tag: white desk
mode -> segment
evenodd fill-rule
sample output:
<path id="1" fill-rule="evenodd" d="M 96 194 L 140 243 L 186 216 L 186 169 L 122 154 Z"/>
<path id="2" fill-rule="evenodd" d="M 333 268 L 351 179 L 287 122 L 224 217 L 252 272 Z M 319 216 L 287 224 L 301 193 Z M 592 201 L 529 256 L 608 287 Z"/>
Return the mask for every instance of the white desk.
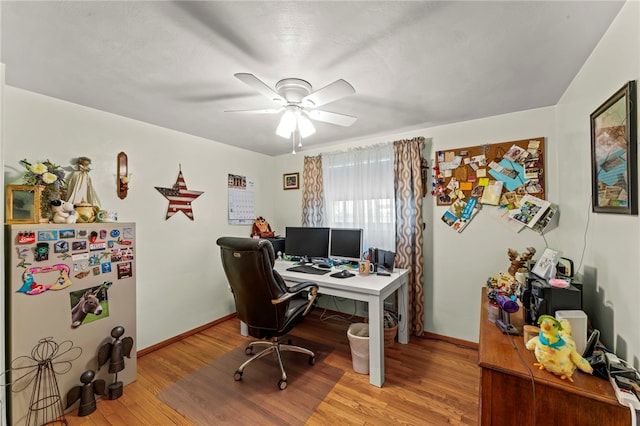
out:
<path id="1" fill-rule="evenodd" d="M 275 269 L 288 283 L 296 283 L 310 281 L 319 284 L 318 293 L 368 302 L 369 324 L 369 350 L 370 354 L 369 365 L 370 384 L 381 387 L 384 382 L 384 343 L 383 324 L 384 300 L 398 290 L 398 342 L 406 345 L 409 341 L 407 321 L 408 315 L 408 274 L 406 269 L 395 269 L 389 277 L 374 275 L 360 275 L 355 271 L 355 276 L 347 278 L 336 278 L 329 276 L 338 270 L 334 268 L 329 273 L 322 275 L 308 274 L 289 271 L 285 270 L 295 264 L 293 262 L 281 261 L 276 261 Z M 246 336 L 246 327 L 242 331 Z"/>

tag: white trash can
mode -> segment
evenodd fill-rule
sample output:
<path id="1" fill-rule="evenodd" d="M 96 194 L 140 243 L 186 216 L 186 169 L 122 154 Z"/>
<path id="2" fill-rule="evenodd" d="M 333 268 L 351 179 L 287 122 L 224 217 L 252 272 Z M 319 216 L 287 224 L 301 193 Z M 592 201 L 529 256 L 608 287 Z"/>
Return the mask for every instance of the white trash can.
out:
<path id="1" fill-rule="evenodd" d="M 352 358 L 353 368 L 356 373 L 365 374 L 369 374 L 369 325 L 364 323 L 352 323 L 347 330 L 347 334 L 350 344 Z"/>

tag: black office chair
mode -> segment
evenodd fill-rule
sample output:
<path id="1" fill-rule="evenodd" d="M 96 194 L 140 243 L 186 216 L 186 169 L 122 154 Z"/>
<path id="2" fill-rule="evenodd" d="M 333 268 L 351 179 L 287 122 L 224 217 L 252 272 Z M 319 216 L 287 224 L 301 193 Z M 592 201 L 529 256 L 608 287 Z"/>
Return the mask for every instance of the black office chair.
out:
<path id="1" fill-rule="evenodd" d="M 287 387 L 287 376 L 282 362 L 281 351 L 293 351 L 309 355 L 309 365 L 315 364 L 315 354 L 308 349 L 293 345 L 280 343 L 279 338 L 289 332 L 313 308 L 318 288 L 317 284 L 310 282 L 304 282 L 288 288 L 280 275 L 273 269 L 275 258 L 273 247 L 268 240 L 260 239 L 229 237 L 222 237 L 217 240 L 217 244 L 221 249 L 222 264 L 234 296 L 238 317 L 247 325 L 249 335 L 263 340 L 251 342 L 245 350 L 247 355 L 251 355 L 255 346 L 266 346 L 266 348 L 249 359 L 238 368 L 234 375 L 236 381 L 241 380 L 245 367 L 252 362 L 271 353 L 275 353 L 281 370 L 281 377 L 277 386 L 282 390 Z M 303 291 L 308 291 L 308 297 L 306 297 Z"/>

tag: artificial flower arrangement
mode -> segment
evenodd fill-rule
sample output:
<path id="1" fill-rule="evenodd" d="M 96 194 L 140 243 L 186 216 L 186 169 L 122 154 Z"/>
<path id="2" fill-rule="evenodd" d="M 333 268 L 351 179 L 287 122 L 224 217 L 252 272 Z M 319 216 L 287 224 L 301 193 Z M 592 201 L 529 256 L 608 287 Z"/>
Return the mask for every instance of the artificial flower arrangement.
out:
<path id="1" fill-rule="evenodd" d="M 25 169 L 23 176 L 24 183 L 27 185 L 37 185 L 43 187 L 41 207 L 42 217 L 47 219 L 51 218 L 51 210 L 50 201 L 58 199 L 64 199 L 66 190 L 65 172 L 60 166 L 53 163 L 48 160 L 41 162 L 31 163 L 26 158 L 19 162 Z"/>

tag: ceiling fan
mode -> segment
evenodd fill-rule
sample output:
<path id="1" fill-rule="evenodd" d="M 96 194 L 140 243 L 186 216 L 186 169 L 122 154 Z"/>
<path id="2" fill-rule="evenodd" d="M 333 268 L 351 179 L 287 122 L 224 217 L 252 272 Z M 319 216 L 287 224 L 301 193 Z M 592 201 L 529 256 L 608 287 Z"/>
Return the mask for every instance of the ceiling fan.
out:
<path id="1" fill-rule="evenodd" d="M 276 130 L 276 134 L 285 138 L 292 138 L 295 152 L 296 140 L 301 147 L 301 138 L 309 136 L 315 132 L 315 128 L 310 120 L 314 120 L 347 127 L 352 125 L 358 118 L 344 114 L 314 109 L 355 93 L 355 89 L 345 80 L 341 79 L 313 92 L 311 84 L 304 80 L 297 78 L 286 78 L 277 82 L 274 90 L 254 75 L 249 73 L 236 73 L 234 76 L 279 105 L 279 108 L 275 108 L 248 110 L 229 110 L 224 112 L 259 114 L 275 114 L 283 112 L 280 122 Z"/>

